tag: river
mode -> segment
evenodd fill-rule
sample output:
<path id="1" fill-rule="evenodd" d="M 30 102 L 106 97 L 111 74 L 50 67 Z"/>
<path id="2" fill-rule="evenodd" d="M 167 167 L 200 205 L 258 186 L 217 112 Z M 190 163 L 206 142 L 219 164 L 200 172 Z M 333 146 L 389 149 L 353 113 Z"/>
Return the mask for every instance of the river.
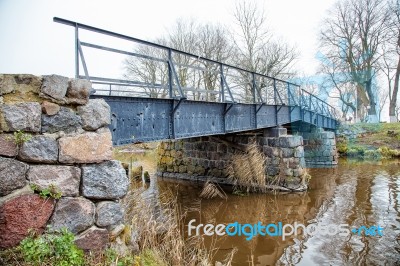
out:
<path id="1" fill-rule="evenodd" d="M 206 247 L 215 252 L 215 261 L 221 261 L 233 248 L 238 249 L 233 258 L 233 265 L 400 265 L 400 193 L 400 161 L 360 162 L 342 159 L 337 167 L 308 169 L 311 177 L 308 192 L 292 194 L 271 193 L 267 194 L 235 195 L 228 193 L 228 199 L 199 199 L 201 187 L 183 182 L 157 179 L 159 191 L 174 188 L 177 192 L 178 200 L 183 209 L 190 210 L 183 225 L 196 218 L 194 224 L 228 224 L 233 222 L 254 224 L 260 221 L 265 225 L 271 223 L 293 224 L 297 222 L 306 225 L 330 225 L 349 224 L 349 230 L 363 226 L 380 226 L 382 234 L 366 235 L 365 231 L 340 235 L 331 230 L 331 236 L 320 233 L 294 235 L 283 240 L 281 236 L 256 236 L 249 240 L 244 236 L 205 236 Z"/>

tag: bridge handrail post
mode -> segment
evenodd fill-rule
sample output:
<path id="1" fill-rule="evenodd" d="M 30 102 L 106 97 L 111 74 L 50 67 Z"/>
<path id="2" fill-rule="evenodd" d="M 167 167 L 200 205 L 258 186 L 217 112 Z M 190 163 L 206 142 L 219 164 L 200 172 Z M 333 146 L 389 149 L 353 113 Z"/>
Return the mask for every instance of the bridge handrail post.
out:
<path id="1" fill-rule="evenodd" d="M 255 105 L 256 101 L 256 88 L 255 73 L 253 72 L 251 72 L 251 76 L 252 82 L 250 83 L 252 94 L 252 100 Z"/>
<path id="2" fill-rule="evenodd" d="M 168 73 L 169 89 L 169 98 L 173 98 L 173 77 L 171 61 L 172 61 L 172 50 L 170 49 L 168 49 L 168 63 L 169 61 L 168 68 Z"/>
<path id="3" fill-rule="evenodd" d="M 75 78 L 79 78 L 79 30 L 78 23 L 75 23 L 75 33 L 74 38 L 75 56 Z"/>
<path id="4" fill-rule="evenodd" d="M 224 86 L 223 69 L 223 64 L 221 63 L 219 64 L 220 72 L 220 88 L 221 86 L 220 95 L 220 100 L 221 98 L 220 102 L 225 102 L 225 91 Z"/>

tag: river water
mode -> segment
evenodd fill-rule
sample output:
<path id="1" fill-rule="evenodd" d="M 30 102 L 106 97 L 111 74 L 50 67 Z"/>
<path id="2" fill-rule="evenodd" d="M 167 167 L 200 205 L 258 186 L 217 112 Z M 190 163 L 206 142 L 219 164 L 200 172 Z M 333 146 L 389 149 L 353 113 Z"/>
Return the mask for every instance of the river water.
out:
<path id="1" fill-rule="evenodd" d="M 400 265 L 400 161 L 364 162 L 341 160 L 336 168 L 308 169 L 311 176 L 310 188 L 307 192 L 292 194 L 266 194 L 236 195 L 228 194 L 228 199 L 199 199 L 201 187 L 183 182 L 158 179 L 158 187 L 160 191 L 173 188 L 177 189 L 179 203 L 190 212 L 184 222 L 185 226 L 191 219 L 197 219 L 192 225 L 205 224 L 229 224 L 234 222 L 254 224 L 261 221 L 264 225 L 271 223 L 293 224 L 297 222 L 306 225 L 329 225 L 349 224 L 349 230 L 363 226 L 381 226 L 383 235 L 366 235 L 365 231 L 340 235 L 331 229 L 331 235 L 316 233 L 303 235 L 301 231 L 295 236 L 287 237 L 284 241 L 281 236 L 256 236 L 250 240 L 246 240 L 246 236 L 204 236 L 207 247 L 215 253 L 215 261 L 221 261 L 233 249 L 238 249 L 233 258 L 233 265 Z"/>

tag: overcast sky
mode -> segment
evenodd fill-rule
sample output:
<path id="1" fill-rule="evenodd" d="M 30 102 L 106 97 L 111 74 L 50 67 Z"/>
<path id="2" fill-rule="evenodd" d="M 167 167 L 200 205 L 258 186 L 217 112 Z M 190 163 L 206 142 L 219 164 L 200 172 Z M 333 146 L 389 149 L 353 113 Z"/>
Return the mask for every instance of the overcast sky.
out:
<path id="1" fill-rule="evenodd" d="M 234 4 L 234 0 L 134 0 L 126 1 L 52 0 L 0 0 L 0 73 L 57 74 L 74 77 L 74 59 L 73 28 L 52 22 L 52 18 L 56 16 L 143 39 L 151 40 L 165 33 L 178 17 L 186 18 L 193 17 L 200 22 L 217 22 L 228 26 L 233 22 L 232 11 Z M 298 65 L 305 74 L 312 75 L 318 63 L 315 56 L 318 51 L 317 40 L 318 28 L 327 9 L 333 4 L 335 0 L 258 0 L 259 4 L 265 8 L 270 27 L 276 35 L 297 47 L 301 54 Z"/>

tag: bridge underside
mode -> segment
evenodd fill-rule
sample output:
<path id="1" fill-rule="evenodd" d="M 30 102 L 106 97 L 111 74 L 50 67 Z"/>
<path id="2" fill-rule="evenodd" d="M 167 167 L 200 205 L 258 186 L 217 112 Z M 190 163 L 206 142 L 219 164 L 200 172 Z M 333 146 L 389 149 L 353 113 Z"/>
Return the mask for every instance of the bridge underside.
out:
<path id="1" fill-rule="evenodd" d="M 330 130 L 335 130 L 337 121 L 327 116 L 316 113 L 297 106 L 230 103 L 219 103 L 196 101 L 167 99 L 106 96 L 101 96 L 91 96 L 95 98 L 103 98 L 110 106 L 112 115 L 110 127 L 113 135 L 113 144 L 115 145 L 171 139 L 178 139 L 202 136 L 217 135 L 268 128 L 280 125 L 296 124 L 297 127 L 303 123 Z"/>

